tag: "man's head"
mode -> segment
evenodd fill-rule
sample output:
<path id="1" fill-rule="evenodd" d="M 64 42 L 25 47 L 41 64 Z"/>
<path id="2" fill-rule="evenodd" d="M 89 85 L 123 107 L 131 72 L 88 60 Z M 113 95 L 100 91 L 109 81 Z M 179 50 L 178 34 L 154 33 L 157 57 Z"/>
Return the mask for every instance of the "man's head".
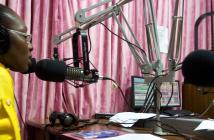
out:
<path id="1" fill-rule="evenodd" d="M 27 28 L 25 24 L 21 18 L 12 10 L 5 6 L 0 4 L 0 63 L 2 63 L 7 67 L 14 71 L 21 72 L 26 72 L 31 64 L 31 59 L 30 61 L 32 48 L 30 41 L 31 36 L 30 36 L 26 34 L 27 30 Z"/>

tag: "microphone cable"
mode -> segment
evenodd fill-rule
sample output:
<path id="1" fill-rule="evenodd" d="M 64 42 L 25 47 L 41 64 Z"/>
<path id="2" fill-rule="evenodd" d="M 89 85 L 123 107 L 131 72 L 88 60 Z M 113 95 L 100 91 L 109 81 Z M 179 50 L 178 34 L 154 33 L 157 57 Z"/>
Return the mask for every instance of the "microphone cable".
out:
<path id="1" fill-rule="evenodd" d="M 151 86 L 156 83 L 154 82 L 159 78 L 163 76 L 166 76 L 168 74 L 162 74 L 164 75 L 159 75 L 153 78 L 149 84 L 149 86 L 147 90 L 146 98 L 144 103 L 147 102 L 148 98 L 149 92 L 153 90 L 150 90 Z M 148 109 L 145 109 L 149 107 L 144 107 L 143 112 L 146 112 L 147 110 Z M 155 89 L 153 93 L 154 94 L 155 94 L 157 88 L 155 84 Z M 151 101 L 151 100 L 152 99 L 148 100 Z M 152 95 L 154 96 L 156 95 Z M 145 103 L 144 105 L 146 105 Z M 151 104 L 151 103 L 150 102 L 150 104 Z"/>
<path id="2" fill-rule="evenodd" d="M 171 86 L 171 92 L 170 97 L 167 103 L 161 110 L 162 112 L 168 107 L 170 102 L 171 102 L 172 97 L 174 93 L 174 85 L 172 81 Z"/>
<path id="3" fill-rule="evenodd" d="M 81 88 L 89 85 L 93 83 L 87 83 L 87 84 L 83 82 L 80 84 L 74 81 L 66 80 L 65 81 L 66 83 L 76 88 Z M 84 83 L 84 84 L 83 85 L 83 83 Z"/>
<path id="4" fill-rule="evenodd" d="M 212 100 L 208 107 L 199 115 L 199 118 L 205 117 L 203 116 L 209 111 L 212 106 L 214 106 L 214 100 Z"/>
<path id="5" fill-rule="evenodd" d="M 78 83 L 81 81 L 70 80 L 65 80 L 65 82 L 72 86 L 76 88 L 81 88 L 89 85 L 93 83 L 87 83 L 83 81 L 82 80 L 80 84 Z M 81 61 L 80 63 L 82 64 Z M 68 65 L 70 65 L 69 63 Z M 89 61 L 90 63 L 90 60 Z M 83 79 L 84 79 L 84 78 L 83 77 Z"/>
<path id="6" fill-rule="evenodd" d="M 134 46 L 139 49 L 142 53 L 144 53 L 145 56 L 147 56 L 146 52 L 144 51 L 146 50 L 144 50 L 138 46 L 134 44 L 120 36 L 115 33 L 109 29 L 106 25 L 101 22 L 99 23 L 102 25 L 110 32 L 114 35 L 118 37 L 120 39 Z M 151 86 L 150 84 L 149 88 Z M 147 89 L 147 91 L 148 91 L 148 90 Z M 132 110 L 133 110 L 133 109 L 132 108 Z"/>
<path id="7" fill-rule="evenodd" d="M 130 110 L 133 112 L 135 112 L 135 111 L 129 103 L 125 96 L 124 92 L 123 91 L 119 85 L 118 85 L 116 81 L 111 78 L 107 77 L 104 77 L 100 76 L 99 80 L 110 80 L 111 81 L 116 85 L 120 92 L 125 102 L 129 109 Z"/>
<path id="8" fill-rule="evenodd" d="M 154 94 L 155 86 L 153 83 L 152 85 L 148 87 L 146 94 L 146 99 L 145 97 L 144 103 L 139 111 L 140 112 L 148 112 L 146 111 L 148 107 L 148 109 L 149 109 L 154 101 Z"/>
<path id="9" fill-rule="evenodd" d="M 152 90 L 150 90 L 150 93 L 147 93 L 152 96 L 147 98 L 149 98 L 149 99 L 147 104 L 142 106 L 141 112 L 146 112 L 153 106 L 151 105 L 155 105 L 152 103 L 155 103 L 155 97 L 154 99 L 155 95 L 155 94 L 157 91 L 160 95 L 160 100 L 162 98 L 162 94 L 159 88 L 155 85 L 154 85 Z"/>
<path id="10" fill-rule="evenodd" d="M 23 129 L 21 127 L 21 123 L 19 127 L 20 127 L 20 132 L 22 130 L 24 130 L 23 133 L 22 133 L 24 138 L 29 136 L 28 135 L 28 134 L 24 132 L 27 130 L 27 127 L 22 116 L 20 108 L 15 95 L 14 93 L 15 104 L 16 102 L 17 109 L 21 122 L 23 126 Z"/>
<path id="11" fill-rule="evenodd" d="M 82 81 L 82 84 L 79 84 L 78 82 L 67 80 L 65 80 L 65 82 L 76 88 L 84 87 L 89 85 L 93 83 L 87 83 Z M 89 62 L 93 67 L 94 70 L 98 71 L 94 64 L 89 60 Z M 67 64 L 69 65 L 73 64 L 71 63 Z M 65 58 L 68 59 L 70 58 Z M 81 61 L 80 62 L 82 65 Z M 71 59 L 72 59 L 72 58 L 71 57 Z M 84 83 L 84 84 L 83 85 L 83 83 Z"/>
<path id="12" fill-rule="evenodd" d="M 144 53 L 145 56 L 147 56 L 146 52 L 144 51 L 146 50 L 144 50 L 135 44 L 134 44 L 120 36 L 115 33 L 109 29 L 106 25 L 101 22 L 99 23 L 104 26 L 109 32 L 116 36 L 120 39 L 134 46 L 140 50 L 140 51 Z"/>
<path id="13" fill-rule="evenodd" d="M 23 117 L 22 116 L 20 108 L 17 100 L 15 94 L 14 96 L 15 102 L 17 106 L 18 113 L 20 117 L 20 119 L 22 123 L 24 126 L 24 128 L 26 128 Z"/>

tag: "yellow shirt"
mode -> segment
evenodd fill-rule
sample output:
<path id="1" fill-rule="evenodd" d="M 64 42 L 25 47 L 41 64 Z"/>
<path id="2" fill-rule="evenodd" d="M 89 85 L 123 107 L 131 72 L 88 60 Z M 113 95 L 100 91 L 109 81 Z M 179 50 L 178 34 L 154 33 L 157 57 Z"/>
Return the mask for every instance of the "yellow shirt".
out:
<path id="1" fill-rule="evenodd" d="M 5 66 L 4 65 L 0 63 L 0 140 L 21 140 L 19 124 L 16 112 L 16 110 L 14 102 L 14 91 L 13 80 L 10 74 L 10 73 L 9 69 L 5 68 Z"/>

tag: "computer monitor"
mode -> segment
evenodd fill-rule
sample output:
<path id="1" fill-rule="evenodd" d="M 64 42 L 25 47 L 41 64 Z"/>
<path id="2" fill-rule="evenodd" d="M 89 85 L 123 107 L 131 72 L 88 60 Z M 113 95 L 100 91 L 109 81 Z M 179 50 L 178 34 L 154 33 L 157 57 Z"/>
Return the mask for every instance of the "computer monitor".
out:
<path id="1" fill-rule="evenodd" d="M 166 107 L 167 104 L 167 107 L 180 107 L 181 105 L 180 94 L 179 81 L 175 81 L 174 83 L 173 81 L 173 94 L 172 91 L 172 83 L 168 82 L 163 82 L 160 87 L 161 97 L 161 107 Z M 147 91 L 149 87 L 149 84 L 145 84 L 144 79 L 143 77 L 136 76 L 132 76 L 132 90 L 133 100 L 132 102 L 133 108 L 138 109 L 142 108 L 144 107 L 144 103 L 146 99 L 146 97 L 150 97 L 147 93 L 153 94 L 154 93 L 154 89 L 153 91 L 150 85 L 149 93 L 148 91 Z M 170 99 L 170 103 L 169 101 Z"/>

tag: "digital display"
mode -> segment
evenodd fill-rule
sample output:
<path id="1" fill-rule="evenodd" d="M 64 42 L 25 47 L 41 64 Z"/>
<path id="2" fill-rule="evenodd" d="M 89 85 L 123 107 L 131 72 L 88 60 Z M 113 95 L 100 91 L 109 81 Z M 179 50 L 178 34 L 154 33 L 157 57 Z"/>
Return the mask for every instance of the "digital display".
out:
<path id="1" fill-rule="evenodd" d="M 147 93 L 153 94 L 155 90 L 151 91 L 152 90 L 151 86 L 150 89 L 149 87 L 149 84 L 145 84 L 144 79 L 143 77 L 136 76 L 132 76 L 132 89 L 133 99 L 132 103 L 134 108 L 137 109 L 142 108 L 144 105 L 146 98 L 148 98 L 147 100 L 149 100 L 149 98 L 153 98 L 152 96 L 147 95 Z M 163 107 L 167 105 L 169 107 L 178 107 L 181 105 L 180 101 L 179 82 L 177 81 L 172 83 L 168 82 L 163 82 L 160 87 L 161 97 L 161 106 Z M 173 89 L 173 93 L 172 91 Z M 170 99 L 170 103 L 169 101 Z"/>

